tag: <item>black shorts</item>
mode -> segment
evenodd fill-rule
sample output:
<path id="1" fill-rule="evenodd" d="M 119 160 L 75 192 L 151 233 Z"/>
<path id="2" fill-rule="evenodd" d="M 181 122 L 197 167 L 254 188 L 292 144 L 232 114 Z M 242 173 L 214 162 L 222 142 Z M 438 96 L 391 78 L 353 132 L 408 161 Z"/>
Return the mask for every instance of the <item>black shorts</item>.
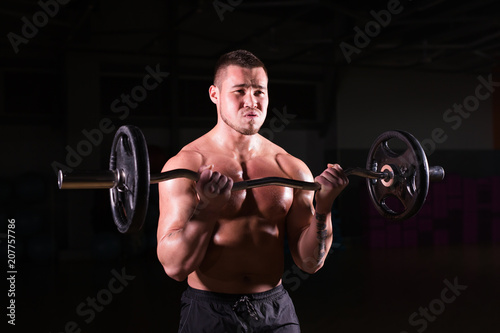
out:
<path id="1" fill-rule="evenodd" d="M 300 327 L 293 303 L 287 292 L 281 284 L 269 291 L 252 294 L 225 294 L 199 290 L 189 287 L 183 294 L 181 300 L 181 315 L 179 333 L 246 333 L 267 332 L 300 333 Z"/>

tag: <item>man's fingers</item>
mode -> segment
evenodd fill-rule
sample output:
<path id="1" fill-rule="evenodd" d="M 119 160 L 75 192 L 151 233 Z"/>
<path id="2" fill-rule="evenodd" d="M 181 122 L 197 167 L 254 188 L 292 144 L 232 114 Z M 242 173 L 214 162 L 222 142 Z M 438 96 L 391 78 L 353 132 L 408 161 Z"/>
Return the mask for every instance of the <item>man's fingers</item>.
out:
<path id="1" fill-rule="evenodd" d="M 225 192 L 229 192 L 232 187 L 233 183 L 232 179 L 224 175 L 217 171 L 213 171 L 215 165 L 204 165 L 199 168 L 200 176 L 198 183 L 198 188 L 203 189 L 209 196 L 213 195 L 217 195 L 221 194 Z"/>
<path id="2" fill-rule="evenodd" d="M 344 172 L 343 168 L 338 164 L 329 164 L 329 170 L 335 170 L 335 172 L 336 176 L 342 179 L 345 185 L 349 183 L 349 180 L 347 176 Z"/>
<path id="3" fill-rule="evenodd" d="M 212 165 L 204 165 L 200 167 L 198 171 L 200 175 L 199 181 L 203 182 L 207 181 L 212 177 L 213 171 L 212 171 L 214 166 Z"/>
<path id="4" fill-rule="evenodd" d="M 213 172 L 212 176 L 210 178 L 208 183 L 210 192 L 217 194 L 218 194 L 222 191 L 220 189 L 221 187 L 221 181 L 223 181 L 220 173 L 218 172 Z"/>
<path id="5" fill-rule="evenodd" d="M 214 186 L 218 189 L 218 193 L 222 193 L 227 191 L 231 189 L 233 184 L 233 180 L 229 177 L 226 176 L 219 173 L 216 176 L 214 172 L 213 182 Z"/>
<path id="6" fill-rule="evenodd" d="M 231 190 L 233 186 L 233 181 L 230 177 L 224 176 L 223 175 L 223 179 L 221 176 L 220 184 L 219 184 L 221 188 L 220 191 L 223 192 L 228 191 L 226 190 Z"/>
<path id="7" fill-rule="evenodd" d="M 326 188 L 333 187 L 342 187 L 348 185 L 349 181 L 342 168 L 337 164 L 328 164 L 327 169 L 314 180 Z"/>
<path id="8" fill-rule="evenodd" d="M 320 183 L 323 186 L 327 187 L 332 186 L 337 187 L 347 185 L 348 181 L 340 177 L 336 177 L 330 174 L 326 173 L 321 175 L 317 177 L 316 182 Z"/>
<path id="9" fill-rule="evenodd" d="M 322 177 L 329 182 L 333 184 L 344 185 L 348 184 L 348 179 L 343 170 L 338 164 L 332 165 L 333 164 L 328 164 L 328 168 L 320 175 Z"/>
<path id="10" fill-rule="evenodd" d="M 221 173 L 219 172 L 213 172 L 212 176 L 211 176 L 210 180 L 213 184 L 217 184 L 219 181 L 221 177 Z"/>

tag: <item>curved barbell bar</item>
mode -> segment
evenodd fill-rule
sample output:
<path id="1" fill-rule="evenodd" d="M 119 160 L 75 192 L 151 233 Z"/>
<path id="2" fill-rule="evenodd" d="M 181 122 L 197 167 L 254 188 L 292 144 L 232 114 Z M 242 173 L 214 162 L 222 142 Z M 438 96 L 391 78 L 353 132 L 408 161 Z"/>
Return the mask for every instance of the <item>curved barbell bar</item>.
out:
<path id="1" fill-rule="evenodd" d="M 58 183 L 59 189 L 110 189 L 121 185 L 121 179 L 127 176 L 119 172 L 111 170 L 105 170 L 86 172 L 71 173 L 67 174 L 60 170 L 58 171 Z M 233 184 L 232 191 L 236 191 L 265 186 L 282 186 L 306 190 L 317 190 L 321 188 L 320 183 L 301 181 L 279 177 L 265 177 L 262 178 L 237 182 Z M 172 179 L 185 178 L 195 181 L 199 181 L 199 173 L 188 169 L 176 169 L 165 172 L 150 174 L 150 184 L 154 184 Z M 394 178 L 394 174 L 388 171 L 380 172 L 376 172 L 361 168 L 348 168 L 344 171 L 347 176 L 353 175 L 373 179 L 380 179 L 389 180 Z M 443 180 L 445 172 L 443 168 L 439 166 L 434 166 L 429 168 L 429 179 L 434 182 Z"/>

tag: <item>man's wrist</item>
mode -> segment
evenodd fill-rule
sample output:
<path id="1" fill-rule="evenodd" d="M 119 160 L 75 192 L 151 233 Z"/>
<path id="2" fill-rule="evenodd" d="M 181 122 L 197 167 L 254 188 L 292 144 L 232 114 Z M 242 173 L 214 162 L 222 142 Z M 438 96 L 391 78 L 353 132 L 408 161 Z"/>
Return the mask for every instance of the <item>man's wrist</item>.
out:
<path id="1" fill-rule="evenodd" d="M 328 206 L 316 204 L 315 209 L 315 213 L 318 214 L 318 213 L 324 215 L 329 215 L 331 212 L 331 206 Z"/>

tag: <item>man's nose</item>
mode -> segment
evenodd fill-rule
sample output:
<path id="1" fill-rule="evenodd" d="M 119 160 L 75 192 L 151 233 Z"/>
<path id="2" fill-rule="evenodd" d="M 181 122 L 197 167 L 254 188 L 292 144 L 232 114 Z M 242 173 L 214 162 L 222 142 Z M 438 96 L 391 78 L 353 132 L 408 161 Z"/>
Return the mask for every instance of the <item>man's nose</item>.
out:
<path id="1" fill-rule="evenodd" d="M 245 95 L 244 100 L 244 107 L 253 108 L 257 107 L 257 100 L 253 93 L 249 93 Z"/>

